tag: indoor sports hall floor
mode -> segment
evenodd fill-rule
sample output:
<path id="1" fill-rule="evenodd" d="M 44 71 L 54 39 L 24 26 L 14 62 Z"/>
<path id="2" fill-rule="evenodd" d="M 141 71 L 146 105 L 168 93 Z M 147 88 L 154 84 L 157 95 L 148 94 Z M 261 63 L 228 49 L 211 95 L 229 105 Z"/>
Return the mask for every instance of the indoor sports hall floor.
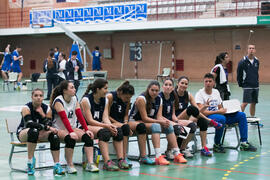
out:
<path id="1" fill-rule="evenodd" d="M 80 166 L 77 167 L 78 171 L 78 175 L 68 175 L 61 177 L 54 177 L 51 169 L 39 171 L 35 172 L 35 176 L 28 177 L 27 173 L 11 172 L 8 163 L 8 158 L 10 150 L 10 138 L 6 128 L 5 118 L 20 118 L 20 107 L 27 102 L 30 101 L 31 91 L 17 91 L 3 92 L 2 81 L 0 81 L 0 135 L 1 139 L 0 156 L 0 174 L 1 180 L 8 179 L 20 180 L 21 179 L 93 179 L 140 179 L 173 179 L 188 180 L 203 179 L 212 180 L 221 179 L 230 179 L 249 180 L 253 179 L 260 180 L 265 180 L 270 179 L 270 119 L 269 115 L 270 99 L 270 85 L 260 85 L 259 103 L 257 107 L 256 115 L 261 118 L 264 126 L 261 130 L 262 136 L 262 141 L 263 145 L 260 148 L 259 144 L 257 128 L 253 125 L 249 125 L 249 141 L 258 147 L 258 152 L 244 152 L 233 150 L 227 150 L 226 154 L 214 154 L 213 157 L 203 157 L 197 152 L 194 158 L 189 160 L 187 164 L 177 164 L 172 162 L 170 166 L 158 166 L 140 165 L 137 161 L 133 161 L 133 168 L 127 171 L 123 170 L 116 172 L 109 172 L 101 170 L 98 174 L 93 174 L 82 171 Z M 136 94 L 131 101 L 134 102 L 135 98 L 144 90 L 149 82 L 148 80 L 131 80 L 131 83 L 135 86 Z M 38 165 L 45 162 L 51 163 L 51 157 L 49 152 L 43 153 L 36 152 L 36 156 Z M 14 160 L 16 166 L 24 168 L 26 164 L 26 153 L 15 155 Z M 242 90 L 235 84 L 231 84 L 232 95 L 231 98 L 238 98 L 241 102 L 242 96 Z M 233 129 L 226 134 L 225 144 L 234 144 L 236 139 Z M 201 83 L 190 83 L 189 90 L 193 95 L 204 85 Z M 118 80 L 109 80 L 109 90 L 114 90 L 119 86 L 122 81 Z M 130 143 L 129 152 L 130 155 L 138 155 L 137 143 Z M 81 148 L 77 146 L 74 161 L 80 162 L 81 158 Z M 86 82 L 84 82 L 77 94 L 80 99 L 85 90 Z M 208 147 L 212 147 L 213 143 L 213 135 L 208 135 Z M 162 139 L 162 150 L 166 150 L 166 141 Z M 61 151 L 61 158 L 63 161 L 63 151 Z M 208 130 L 213 132 L 213 127 Z M 190 148 L 193 143 L 191 143 Z"/>

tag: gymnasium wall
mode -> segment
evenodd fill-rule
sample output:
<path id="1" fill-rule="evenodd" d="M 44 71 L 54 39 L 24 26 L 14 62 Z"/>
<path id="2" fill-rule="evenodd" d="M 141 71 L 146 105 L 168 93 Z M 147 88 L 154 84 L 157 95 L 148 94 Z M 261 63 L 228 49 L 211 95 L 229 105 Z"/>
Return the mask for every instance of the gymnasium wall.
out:
<path id="1" fill-rule="evenodd" d="M 102 63 L 103 69 L 108 71 L 108 78 L 121 78 L 121 73 L 122 57 L 124 60 L 122 74 L 122 78 L 134 78 L 134 63 L 129 60 L 129 42 L 141 41 L 164 40 L 175 41 L 176 52 L 176 59 L 184 59 L 184 71 L 176 71 L 175 78 L 185 75 L 194 81 L 201 81 L 204 74 L 210 71 L 214 64 L 216 55 L 221 52 L 227 51 L 233 63 L 233 73 L 229 74 L 229 79 L 232 83 L 236 81 L 236 70 L 238 62 L 246 53 L 246 47 L 249 35 L 249 29 L 230 28 L 224 29 L 210 29 L 174 31 L 172 30 L 156 31 L 138 31 L 114 32 L 110 34 L 94 33 L 77 33 L 82 39 L 86 41 L 92 51 L 96 45 L 100 46 L 101 52 L 105 49 L 112 48 L 113 52 L 113 59 L 105 59 Z M 9 37 L 0 37 L 0 47 L 2 51 L 7 43 L 11 43 L 13 47 L 18 43 L 23 49 L 22 54 L 24 57 L 24 66 L 21 67 L 26 78 L 33 72 L 42 72 L 42 65 L 44 60 L 47 56 L 49 49 L 58 46 L 61 50 L 68 54 L 73 41 L 63 34 L 55 34 L 53 35 L 15 36 Z M 142 61 L 138 63 L 138 78 L 143 79 L 154 79 L 158 73 L 158 68 L 159 56 L 161 55 L 161 72 L 163 67 L 171 67 L 171 44 L 163 44 L 160 54 L 160 44 L 156 43 L 154 44 L 144 44 L 142 50 Z M 260 59 L 260 82 L 270 82 L 270 73 L 267 73 L 270 65 L 268 58 L 270 54 L 268 48 L 270 40 L 270 33 L 268 29 L 252 28 L 255 32 L 251 37 L 250 41 L 256 45 L 257 52 L 256 56 Z M 36 60 L 36 69 L 30 71 L 30 60 Z M 88 71 L 91 67 L 89 56 L 87 60 L 89 64 Z M 240 46 L 240 49 L 235 49 L 236 44 Z"/>

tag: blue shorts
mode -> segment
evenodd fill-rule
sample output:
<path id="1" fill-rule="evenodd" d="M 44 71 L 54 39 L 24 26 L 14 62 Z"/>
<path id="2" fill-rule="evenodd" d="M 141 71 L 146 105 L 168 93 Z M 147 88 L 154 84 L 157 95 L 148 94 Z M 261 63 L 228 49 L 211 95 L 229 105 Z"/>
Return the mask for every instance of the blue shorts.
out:
<path id="1" fill-rule="evenodd" d="M 7 66 L 3 65 L 1 69 L 2 71 L 6 72 L 10 71 L 11 67 L 9 66 Z"/>
<path id="2" fill-rule="evenodd" d="M 12 69 L 13 72 L 20 73 L 22 72 L 20 66 L 13 66 Z"/>

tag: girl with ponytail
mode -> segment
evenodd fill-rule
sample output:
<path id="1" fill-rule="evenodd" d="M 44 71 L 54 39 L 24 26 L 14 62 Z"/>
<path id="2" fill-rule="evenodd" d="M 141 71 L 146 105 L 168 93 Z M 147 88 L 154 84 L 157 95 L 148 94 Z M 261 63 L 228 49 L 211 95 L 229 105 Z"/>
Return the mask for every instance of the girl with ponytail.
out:
<path id="1" fill-rule="evenodd" d="M 67 173 L 72 174 L 78 173 L 74 166 L 72 160 L 74 149 L 76 142 L 84 142 L 84 150 L 88 162 L 84 170 L 91 172 L 98 172 L 99 170 L 93 162 L 93 141 L 94 137 L 92 132 L 88 128 L 85 120 L 83 116 L 81 111 L 80 106 L 75 95 L 76 94 L 76 90 L 72 82 L 64 80 L 54 89 L 52 94 L 50 103 L 51 107 L 55 110 L 54 118 L 54 122 L 53 126 L 58 129 L 58 134 L 61 141 L 65 142 L 65 156 L 67 163 Z M 81 127 L 77 127 L 79 123 Z"/>
<path id="2" fill-rule="evenodd" d="M 110 171 L 118 171 L 119 168 L 124 169 L 129 169 L 129 166 L 124 159 L 123 148 L 123 132 L 121 128 L 111 123 L 108 113 L 109 112 L 108 107 L 108 100 L 106 97 L 108 90 L 108 82 L 103 79 L 96 79 L 93 84 L 89 84 L 85 93 L 81 101 L 81 107 L 89 129 L 93 132 L 95 138 L 99 138 L 99 142 L 98 142 L 104 161 L 103 169 Z M 109 148 L 108 143 L 111 137 L 113 138 L 113 142 L 116 152 L 118 160 L 117 166 L 110 158 L 109 155 Z"/>
<path id="3" fill-rule="evenodd" d="M 129 135 L 133 135 L 131 133 L 130 126 L 128 123 L 128 114 L 130 107 L 130 103 L 131 99 L 134 94 L 134 86 L 130 85 L 129 81 L 126 81 L 115 91 L 110 92 L 107 96 L 109 105 L 108 111 L 109 109 L 109 118 L 112 124 L 122 129 L 123 133 L 123 149 L 124 161 L 130 165 L 130 166 L 133 164 L 128 163 L 127 155 L 128 139 Z"/>

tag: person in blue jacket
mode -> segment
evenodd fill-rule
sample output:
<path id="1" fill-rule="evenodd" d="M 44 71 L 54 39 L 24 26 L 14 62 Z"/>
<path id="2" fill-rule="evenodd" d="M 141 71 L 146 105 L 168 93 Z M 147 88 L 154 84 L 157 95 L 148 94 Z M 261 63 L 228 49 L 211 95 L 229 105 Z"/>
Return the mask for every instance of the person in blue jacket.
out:
<path id="1" fill-rule="evenodd" d="M 258 104 L 259 84 L 259 61 L 257 57 L 255 57 L 256 49 L 255 50 L 255 45 L 250 44 L 249 46 L 248 44 L 248 54 L 241 59 L 238 65 L 237 72 L 237 79 L 239 87 L 243 87 L 243 102 L 241 105 L 242 112 L 244 112 L 247 105 L 250 104 L 250 114 L 253 118 L 255 115 L 255 109 L 257 102 Z"/>

